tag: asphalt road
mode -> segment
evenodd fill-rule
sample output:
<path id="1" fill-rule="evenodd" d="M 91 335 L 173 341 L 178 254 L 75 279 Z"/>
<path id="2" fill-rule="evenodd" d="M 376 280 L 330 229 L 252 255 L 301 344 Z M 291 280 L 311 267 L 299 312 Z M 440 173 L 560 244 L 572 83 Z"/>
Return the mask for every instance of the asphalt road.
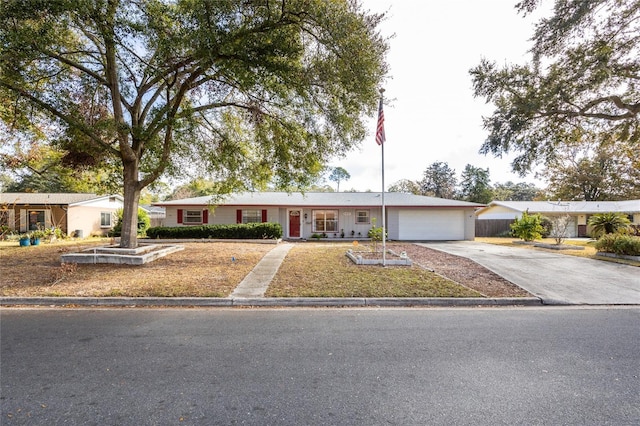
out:
<path id="1" fill-rule="evenodd" d="M 321 309 L 3 309 L 0 313 L 0 381 L 1 425 L 52 425 L 417 425 L 639 425 L 640 417 L 640 307 L 609 308 L 543 307 L 539 308 Z"/>

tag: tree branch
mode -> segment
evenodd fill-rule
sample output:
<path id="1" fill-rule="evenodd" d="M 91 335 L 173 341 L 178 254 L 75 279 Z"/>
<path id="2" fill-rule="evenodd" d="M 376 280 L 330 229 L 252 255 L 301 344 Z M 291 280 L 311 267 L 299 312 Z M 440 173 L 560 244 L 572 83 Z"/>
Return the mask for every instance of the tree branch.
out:
<path id="1" fill-rule="evenodd" d="M 72 127 L 78 129 L 92 141 L 101 149 L 105 149 L 112 153 L 112 154 L 119 155 L 119 151 L 115 149 L 110 145 L 104 142 L 91 128 L 76 120 L 70 115 L 62 113 L 60 110 L 33 95 L 27 91 L 19 87 L 14 86 L 4 81 L 0 80 L 0 86 L 4 87 L 30 100 L 31 103 L 50 113 Z"/>

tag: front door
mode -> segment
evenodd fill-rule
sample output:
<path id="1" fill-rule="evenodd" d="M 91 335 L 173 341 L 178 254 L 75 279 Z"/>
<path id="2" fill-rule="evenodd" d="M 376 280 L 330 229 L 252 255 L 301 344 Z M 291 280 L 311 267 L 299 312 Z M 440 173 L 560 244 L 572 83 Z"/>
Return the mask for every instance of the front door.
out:
<path id="1" fill-rule="evenodd" d="M 289 213 L 289 238 L 300 238 L 300 210 L 290 210 Z"/>

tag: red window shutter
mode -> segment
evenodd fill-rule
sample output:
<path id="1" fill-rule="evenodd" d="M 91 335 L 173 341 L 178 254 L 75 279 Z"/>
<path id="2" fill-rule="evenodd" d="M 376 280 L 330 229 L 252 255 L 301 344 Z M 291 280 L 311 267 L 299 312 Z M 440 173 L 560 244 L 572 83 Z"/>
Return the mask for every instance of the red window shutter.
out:
<path id="1" fill-rule="evenodd" d="M 242 210 L 238 209 L 236 212 L 236 222 L 239 224 L 243 223 L 242 222 Z"/>
<path id="2" fill-rule="evenodd" d="M 208 224 L 208 210 L 203 210 L 202 215 L 203 220 L 203 224 Z"/>
<path id="3" fill-rule="evenodd" d="M 183 211 L 182 209 L 178 209 L 177 212 L 177 222 L 178 224 L 182 224 L 183 222 Z"/>
<path id="4" fill-rule="evenodd" d="M 261 220 L 263 223 L 267 222 L 267 211 L 268 210 L 264 209 L 262 211 L 262 216 Z"/>

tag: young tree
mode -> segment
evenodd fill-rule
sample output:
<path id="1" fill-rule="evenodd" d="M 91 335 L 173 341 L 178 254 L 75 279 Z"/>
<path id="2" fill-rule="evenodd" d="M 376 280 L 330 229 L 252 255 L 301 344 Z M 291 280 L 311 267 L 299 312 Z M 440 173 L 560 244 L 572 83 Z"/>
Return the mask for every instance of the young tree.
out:
<path id="1" fill-rule="evenodd" d="M 548 218 L 551 228 L 549 236 L 554 238 L 556 244 L 561 245 L 569 235 L 570 226 L 573 224 L 571 216 L 567 214 L 561 215 L 555 215 Z"/>
<path id="2" fill-rule="evenodd" d="M 519 219 L 517 219 L 510 225 L 513 235 L 528 242 L 543 238 L 542 237 L 542 233 L 544 232 L 544 228 L 542 225 L 542 217 L 538 214 L 531 215 L 526 211 L 524 211 Z"/>
<path id="3" fill-rule="evenodd" d="M 451 169 L 447 163 L 443 162 L 433 162 L 424 172 L 423 178 L 420 182 L 420 189 L 423 195 L 449 199 L 454 199 L 456 191 L 455 190 L 457 182 L 455 175 L 455 170 Z"/>
<path id="4" fill-rule="evenodd" d="M 379 95 L 378 89 L 388 69 L 384 59 L 388 46 L 376 28 L 384 16 L 365 13 L 357 1 L 293 0 L 255 1 L 215 0 L 164 1 L 160 0 L 125 1 L 63 0 L 52 2 L 31 2 L 4 0 L 0 12 L 0 119 L 27 144 L 43 138 L 70 153 L 75 162 L 112 161 L 121 166 L 124 198 L 121 247 L 136 247 L 137 206 L 141 190 L 162 176 L 206 173 L 218 183 L 217 193 L 260 187 L 271 181 L 284 188 L 294 183 L 303 186 L 321 171 L 324 163 L 356 146 L 366 135 L 363 113 L 374 115 Z"/>
<path id="5" fill-rule="evenodd" d="M 510 152 L 518 153 L 512 164 L 512 169 L 524 175 L 538 162 L 546 163 L 553 159 L 559 146 L 572 142 L 574 129 L 580 129 L 602 135 L 608 134 L 637 153 L 640 136 L 640 87 L 637 83 L 640 76 L 640 8 L 637 0 L 613 0 L 563 1 L 557 0 L 552 15 L 539 21 L 532 39 L 532 63 L 502 66 L 485 59 L 471 71 L 475 96 L 482 97 L 496 106 L 492 115 L 484 119 L 484 126 L 490 134 L 480 149 L 482 153 L 498 156 Z M 541 0 L 522 0 L 516 7 L 525 15 L 539 6 Z"/>
<path id="6" fill-rule="evenodd" d="M 464 200 L 471 202 L 486 204 L 492 201 L 493 197 L 493 192 L 490 184 L 489 169 L 483 169 L 467 164 L 461 175 L 460 190 L 460 197 Z"/>
<path id="7" fill-rule="evenodd" d="M 336 192 L 339 192 L 339 186 L 341 181 L 345 180 L 349 180 L 351 177 L 350 175 L 344 168 L 340 167 L 333 167 L 329 176 L 329 180 L 330 180 L 337 183 L 337 187 Z"/>

